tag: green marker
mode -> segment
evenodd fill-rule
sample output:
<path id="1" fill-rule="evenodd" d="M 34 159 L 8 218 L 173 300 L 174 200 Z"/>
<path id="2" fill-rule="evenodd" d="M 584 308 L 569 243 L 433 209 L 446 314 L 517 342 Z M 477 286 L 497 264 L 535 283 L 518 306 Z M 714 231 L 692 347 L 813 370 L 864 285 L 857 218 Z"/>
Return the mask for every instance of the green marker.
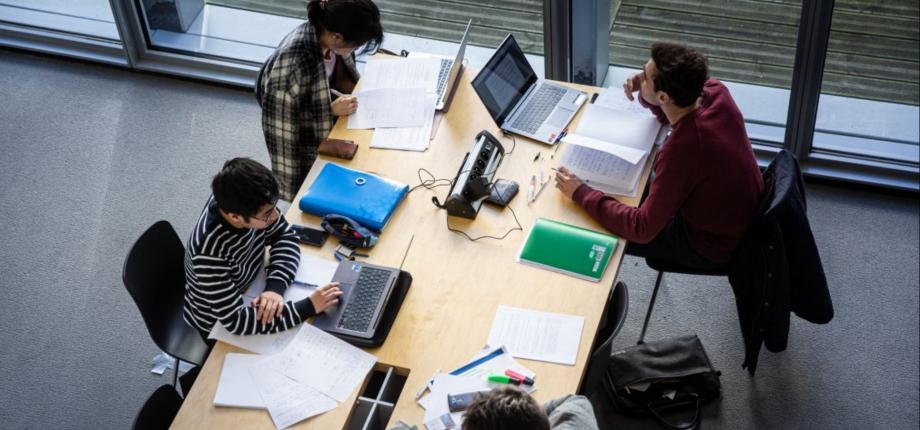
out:
<path id="1" fill-rule="evenodd" d="M 514 378 L 509 377 L 505 375 L 490 374 L 488 377 L 488 382 L 495 382 L 505 384 L 519 385 L 520 381 Z"/>

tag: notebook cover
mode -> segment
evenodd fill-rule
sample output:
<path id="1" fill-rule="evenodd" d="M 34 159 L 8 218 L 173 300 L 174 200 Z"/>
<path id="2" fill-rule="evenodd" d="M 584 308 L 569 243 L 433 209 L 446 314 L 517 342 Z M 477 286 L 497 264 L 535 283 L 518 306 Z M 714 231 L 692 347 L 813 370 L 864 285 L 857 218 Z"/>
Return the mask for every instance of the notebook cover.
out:
<path id="1" fill-rule="evenodd" d="M 333 163 L 327 163 L 306 192 L 299 201 L 299 206 L 302 211 L 319 216 L 334 213 L 348 217 L 369 228 L 379 232 L 385 226 L 396 207 L 408 192 L 408 186 L 379 176 L 352 169 Z"/>
<path id="2" fill-rule="evenodd" d="M 579 278 L 596 282 L 601 279 L 619 240 L 611 235 L 538 217 L 519 255 L 519 262 L 562 273 Z"/>

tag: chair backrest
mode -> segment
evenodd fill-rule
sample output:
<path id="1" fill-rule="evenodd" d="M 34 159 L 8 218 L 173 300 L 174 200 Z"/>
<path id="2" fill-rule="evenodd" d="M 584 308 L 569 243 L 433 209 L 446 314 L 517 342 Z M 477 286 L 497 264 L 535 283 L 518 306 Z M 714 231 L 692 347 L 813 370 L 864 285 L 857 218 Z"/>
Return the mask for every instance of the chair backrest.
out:
<path id="1" fill-rule="evenodd" d="M 625 283 L 617 282 L 611 295 L 606 322 L 599 330 L 597 339 L 603 339 L 602 343 L 595 348 L 589 361 L 580 392 L 582 394 L 587 394 L 593 391 L 598 385 L 606 372 L 608 360 L 611 353 L 612 341 L 616 338 L 626 319 L 629 304 L 628 289 Z"/>
<path id="2" fill-rule="evenodd" d="M 163 430 L 168 429 L 175 417 L 182 404 L 183 400 L 172 385 L 162 385 L 148 398 L 136 416 L 132 428 L 135 430 Z"/>
<path id="3" fill-rule="evenodd" d="M 172 226 L 166 221 L 158 221 L 145 231 L 132 247 L 125 261 L 123 271 L 123 282 L 141 313 L 151 337 L 160 349 L 173 356 L 192 363 L 201 364 L 206 353 L 207 347 L 197 330 L 186 323 L 183 318 L 185 286 L 184 257 L 185 251 L 182 243 Z"/>

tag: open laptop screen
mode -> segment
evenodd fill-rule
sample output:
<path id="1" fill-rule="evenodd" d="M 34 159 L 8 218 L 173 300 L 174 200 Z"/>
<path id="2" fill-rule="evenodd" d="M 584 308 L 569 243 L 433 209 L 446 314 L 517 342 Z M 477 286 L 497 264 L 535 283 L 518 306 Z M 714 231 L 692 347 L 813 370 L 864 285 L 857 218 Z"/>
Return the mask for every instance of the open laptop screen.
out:
<path id="1" fill-rule="evenodd" d="M 516 106 L 527 90 L 538 78 L 528 63 L 522 51 L 510 33 L 493 55 L 485 66 L 473 80 L 472 85 L 497 124 L 501 125 L 512 109 Z"/>

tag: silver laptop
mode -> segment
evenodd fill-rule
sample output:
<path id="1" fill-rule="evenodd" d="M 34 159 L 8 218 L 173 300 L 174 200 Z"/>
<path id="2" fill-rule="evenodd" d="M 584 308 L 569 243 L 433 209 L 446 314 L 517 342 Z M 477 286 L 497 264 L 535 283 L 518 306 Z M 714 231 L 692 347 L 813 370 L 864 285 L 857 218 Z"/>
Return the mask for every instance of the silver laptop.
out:
<path id="1" fill-rule="evenodd" d="M 314 326 L 330 333 L 338 333 L 350 336 L 368 339 L 373 338 L 394 289 L 400 270 L 396 268 L 383 267 L 357 261 L 343 260 L 339 265 L 332 281 L 339 282 L 343 293 L 338 304 L 325 310 L 314 319 Z"/>
<path id="2" fill-rule="evenodd" d="M 538 79 L 512 35 L 509 34 L 495 52 L 485 66 L 472 81 L 472 85 L 498 126 L 503 130 L 549 144 L 556 143 L 578 110 L 588 98 L 586 93 Z"/>
<path id="3" fill-rule="evenodd" d="M 440 111 L 444 109 L 449 99 L 452 90 L 457 82 L 465 55 L 465 51 L 471 26 L 472 19 L 470 19 L 463 34 L 458 51 L 455 59 L 442 59 L 438 79 L 437 93 L 438 97 L 436 106 L 436 110 Z"/>

